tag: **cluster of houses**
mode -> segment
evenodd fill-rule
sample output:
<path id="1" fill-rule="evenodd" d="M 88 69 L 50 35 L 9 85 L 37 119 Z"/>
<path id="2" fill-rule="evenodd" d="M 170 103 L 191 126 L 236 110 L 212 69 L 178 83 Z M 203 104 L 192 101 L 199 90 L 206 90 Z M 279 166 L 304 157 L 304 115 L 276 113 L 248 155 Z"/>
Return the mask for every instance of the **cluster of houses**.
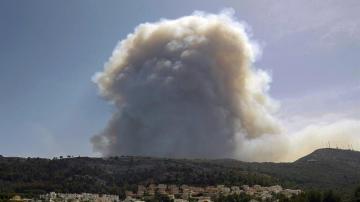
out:
<path id="1" fill-rule="evenodd" d="M 167 197 L 175 202 L 186 202 L 190 201 L 207 202 L 211 202 L 211 199 L 216 197 L 220 195 L 245 194 L 251 196 L 251 198 L 258 199 L 264 201 L 273 199 L 275 195 L 280 194 L 284 195 L 286 197 L 290 198 L 291 196 L 300 194 L 301 190 L 284 189 L 279 185 L 272 186 L 266 187 L 258 185 L 250 186 L 246 185 L 240 186 L 232 186 L 230 187 L 223 185 L 200 187 L 184 185 L 179 186 L 175 185 L 157 184 L 159 185 L 151 184 L 146 187 L 140 184 L 136 192 L 126 191 L 126 199 L 122 202 L 141 202 L 153 197 L 157 194 Z"/>
<path id="2" fill-rule="evenodd" d="M 117 195 L 98 194 L 84 193 L 80 194 L 66 193 L 58 193 L 52 192 L 44 195 L 40 195 L 40 201 L 53 202 L 61 201 L 62 202 L 69 202 L 67 201 L 76 202 L 120 202 L 119 196 Z"/>
<path id="3" fill-rule="evenodd" d="M 245 194 L 253 198 L 250 202 L 263 201 L 276 201 L 276 195 L 281 194 L 289 198 L 302 192 L 301 190 L 284 189 L 279 185 L 271 186 L 267 187 L 258 185 L 250 186 L 246 185 L 240 186 L 232 186 L 230 187 L 222 185 L 202 187 L 183 185 L 179 186 L 175 185 L 157 184 L 151 184 L 147 186 L 139 185 L 136 191 L 125 191 L 126 198 L 121 201 L 118 195 L 97 194 L 85 193 L 80 194 L 68 193 L 58 193 L 52 192 L 47 194 L 41 195 L 39 199 L 36 200 L 32 199 L 25 199 L 15 195 L 10 201 L 23 202 L 39 202 L 43 201 L 50 202 L 104 202 L 144 202 L 152 199 L 157 196 L 167 197 L 169 199 L 174 202 L 187 202 L 191 201 L 204 202 L 210 202 L 218 196 L 222 195 Z"/>

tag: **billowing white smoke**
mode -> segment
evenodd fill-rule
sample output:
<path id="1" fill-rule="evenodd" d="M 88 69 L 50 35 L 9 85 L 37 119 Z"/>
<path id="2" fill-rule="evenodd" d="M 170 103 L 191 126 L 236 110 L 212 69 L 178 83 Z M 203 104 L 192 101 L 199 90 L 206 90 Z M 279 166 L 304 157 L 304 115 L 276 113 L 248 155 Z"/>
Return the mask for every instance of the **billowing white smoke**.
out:
<path id="1" fill-rule="evenodd" d="M 249 40 L 243 25 L 233 19 L 230 15 L 223 13 L 216 15 L 197 13 L 193 15 L 173 20 L 165 20 L 155 23 L 147 23 L 139 25 L 136 30 L 120 43 L 107 63 L 103 72 L 96 74 L 94 79 L 99 87 L 101 95 L 112 102 L 116 107 L 116 111 L 104 131 L 92 138 L 94 148 L 105 156 L 114 155 L 141 155 L 179 157 L 239 157 L 238 152 L 243 150 L 248 142 L 280 133 L 281 128 L 278 122 L 272 115 L 276 109 L 276 105 L 269 97 L 267 93 L 271 79 L 267 73 L 252 66 L 257 52 L 257 46 Z"/>

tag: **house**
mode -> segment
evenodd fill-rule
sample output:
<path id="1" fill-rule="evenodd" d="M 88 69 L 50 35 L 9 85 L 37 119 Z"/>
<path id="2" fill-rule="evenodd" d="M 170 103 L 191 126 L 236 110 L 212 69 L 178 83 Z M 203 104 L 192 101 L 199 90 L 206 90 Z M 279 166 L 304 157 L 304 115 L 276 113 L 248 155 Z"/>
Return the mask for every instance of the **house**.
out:
<path id="1" fill-rule="evenodd" d="M 188 202 L 188 200 L 182 199 L 174 199 L 174 202 Z"/>
<path id="2" fill-rule="evenodd" d="M 174 194 L 175 195 L 180 193 L 179 188 L 178 186 L 174 185 L 169 185 L 168 188 L 170 194 Z"/>
<path id="3" fill-rule="evenodd" d="M 161 194 L 166 194 L 167 185 L 163 184 L 159 184 L 157 187 L 157 192 Z"/>
<path id="4" fill-rule="evenodd" d="M 198 202 L 212 202 L 210 197 L 200 197 L 199 199 L 198 197 Z"/>

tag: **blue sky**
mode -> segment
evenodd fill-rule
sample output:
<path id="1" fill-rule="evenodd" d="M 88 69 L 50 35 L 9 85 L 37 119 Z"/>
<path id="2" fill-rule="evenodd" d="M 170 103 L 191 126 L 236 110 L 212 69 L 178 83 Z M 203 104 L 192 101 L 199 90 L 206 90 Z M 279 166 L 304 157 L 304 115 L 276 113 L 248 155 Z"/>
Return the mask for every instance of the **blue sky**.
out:
<path id="1" fill-rule="evenodd" d="M 360 2 L 356 0 L 342 1 L 329 0 L 317 1 L 261 1 L 209 0 L 159 1 L 97 1 L 93 0 L 63 1 L 32 0 L 34 1 L 2 0 L 0 6 L 0 154 L 7 156 L 34 156 L 49 157 L 61 155 L 94 155 L 89 139 L 104 128 L 111 115 L 112 107 L 98 96 L 96 85 L 90 80 L 95 72 L 101 71 L 117 43 L 133 30 L 140 23 L 157 21 L 162 18 L 171 19 L 192 14 L 195 10 L 216 13 L 225 8 L 234 8 L 236 19 L 247 23 L 252 37 L 262 46 L 262 55 L 254 65 L 269 72 L 273 78 L 271 89 L 271 96 L 278 100 L 282 106 L 279 115 L 289 127 L 289 131 L 299 129 L 311 124 L 337 121 L 347 119 L 360 120 L 360 64 L 359 60 L 360 42 Z"/>

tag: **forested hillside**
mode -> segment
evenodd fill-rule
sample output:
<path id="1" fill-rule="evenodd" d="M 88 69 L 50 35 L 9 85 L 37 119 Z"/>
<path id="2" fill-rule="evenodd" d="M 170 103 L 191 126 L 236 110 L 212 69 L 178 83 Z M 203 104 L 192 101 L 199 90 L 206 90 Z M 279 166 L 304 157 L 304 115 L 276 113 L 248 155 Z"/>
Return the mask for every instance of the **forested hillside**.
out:
<path id="1" fill-rule="evenodd" d="M 266 185 L 279 184 L 289 188 L 314 189 L 332 189 L 339 192 L 350 193 L 360 182 L 360 152 L 334 149 L 321 149 L 292 163 L 250 163 L 227 159 L 210 160 L 198 159 L 176 159 L 141 157 L 132 157 L 128 156 L 105 158 L 74 157 L 58 159 L 0 157 L 0 193 L 21 193 L 38 194 L 52 191 L 61 192 L 82 192 L 109 193 L 123 195 L 125 189 L 135 189 L 138 184 L 161 183 L 173 184 L 206 185 L 224 184 L 229 185 L 255 184 Z"/>

